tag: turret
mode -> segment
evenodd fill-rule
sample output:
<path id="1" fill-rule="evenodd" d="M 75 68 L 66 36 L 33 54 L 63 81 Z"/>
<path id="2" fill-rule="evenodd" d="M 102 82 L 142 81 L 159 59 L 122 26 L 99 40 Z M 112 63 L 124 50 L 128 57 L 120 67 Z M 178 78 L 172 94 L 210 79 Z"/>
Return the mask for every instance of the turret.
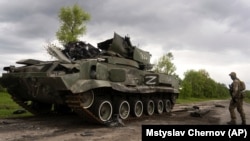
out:
<path id="1" fill-rule="evenodd" d="M 102 50 L 106 54 L 125 58 L 134 60 L 138 62 L 141 69 L 151 69 L 152 67 L 152 65 L 150 63 L 151 54 L 148 52 L 140 49 L 135 46 L 132 45 L 130 41 L 130 38 L 126 36 L 124 38 L 119 35 L 115 33 L 114 32 L 114 37 L 105 41 L 101 42 L 97 44 L 98 48 Z"/>

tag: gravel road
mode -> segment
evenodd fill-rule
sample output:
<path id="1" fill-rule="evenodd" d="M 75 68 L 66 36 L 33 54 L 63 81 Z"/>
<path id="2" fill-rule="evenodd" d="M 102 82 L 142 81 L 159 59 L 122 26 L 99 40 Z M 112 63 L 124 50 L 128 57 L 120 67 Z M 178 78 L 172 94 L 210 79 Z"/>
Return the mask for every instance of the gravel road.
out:
<path id="1" fill-rule="evenodd" d="M 197 103 L 185 104 L 176 104 L 171 115 L 164 114 L 162 115 L 156 115 L 149 117 L 144 118 L 140 120 L 124 121 L 125 126 L 121 127 L 110 127 L 88 123 L 83 121 L 82 119 L 75 115 L 71 115 L 61 116 L 58 115 L 37 117 L 35 116 L 22 118 L 0 119 L 0 141 L 68 141 L 80 141 L 84 140 L 93 141 L 141 141 L 141 125 L 149 124 L 158 125 L 190 125 L 188 124 L 197 125 L 224 125 L 230 118 L 228 110 L 229 100 L 215 100 L 213 101 L 201 102 Z M 250 104 L 246 103 L 245 102 L 244 107 L 247 119 L 247 124 L 250 125 Z M 237 115 L 237 124 L 241 124 L 241 121 L 238 112 Z M 200 110 L 193 109 L 198 107 Z"/>

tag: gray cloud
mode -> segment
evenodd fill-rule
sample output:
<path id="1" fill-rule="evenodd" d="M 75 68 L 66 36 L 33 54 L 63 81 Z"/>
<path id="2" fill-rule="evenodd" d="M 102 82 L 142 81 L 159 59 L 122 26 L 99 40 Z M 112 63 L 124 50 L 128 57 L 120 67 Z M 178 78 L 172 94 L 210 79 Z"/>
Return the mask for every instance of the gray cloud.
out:
<path id="1" fill-rule="evenodd" d="M 112 37 L 114 31 L 123 36 L 130 35 L 133 44 L 152 52 L 154 59 L 165 53 L 172 51 L 175 58 L 177 69 L 180 74 L 191 67 L 204 69 L 202 67 L 210 71 L 211 75 L 215 77 L 217 81 L 227 82 L 231 80 L 227 77 L 228 72 L 235 70 L 242 74 L 247 80 L 248 85 L 250 85 L 250 79 L 247 73 L 238 65 L 248 66 L 250 50 L 248 46 L 250 43 L 249 37 L 250 31 L 249 23 L 250 25 L 250 3 L 246 0 L 202 0 L 204 1 L 196 0 L 191 1 L 183 0 L 159 0 L 155 1 L 149 0 L 129 0 L 125 1 L 109 0 L 82 1 L 78 0 L 55 0 L 51 1 L 47 0 L 40 1 L 24 0 L 20 2 L 16 0 L 10 2 L 6 0 L 0 2 L 0 33 L 0 55 L 9 56 L 20 54 L 18 58 L 25 57 L 31 57 L 30 54 L 38 54 L 44 50 L 42 46 L 46 41 L 50 41 L 56 39 L 55 34 L 59 27 L 59 23 L 57 15 L 61 6 L 71 6 L 77 3 L 87 12 L 91 14 L 91 19 L 87 24 L 87 34 L 82 37 L 83 40 L 88 39 L 96 46 L 96 43 Z M 2 66 L 8 62 L 10 61 L 1 61 Z M 215 69 L 220 67 L 220 71 Z"/>

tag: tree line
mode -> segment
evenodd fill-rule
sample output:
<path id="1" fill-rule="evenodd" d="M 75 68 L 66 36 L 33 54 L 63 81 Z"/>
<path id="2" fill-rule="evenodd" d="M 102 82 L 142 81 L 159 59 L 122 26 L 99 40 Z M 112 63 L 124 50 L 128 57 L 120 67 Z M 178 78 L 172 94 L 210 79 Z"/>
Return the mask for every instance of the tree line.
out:
<path id="1" fill-rule="evenodd" d="M 189 70 L 184 73 L 184 78 L 181 82 L 180 93 L 180 98 L 187 98 L 191 97 L 198 98 L 224 98 L 229 96 L 229 91 L 226 85 L 221 83 L 217 82 L 210 77 L 208 72 L 206 70 L 202 69 L 201 69 L 197 71 L 195 70 Z"/>
<path id="2" fill-rule="evenodd" d="M 176 69 L 176 67 L 173 62 L 174 58 L 173 54 L 170 52 L 162 56 L 157 60 L 153 69 L 153 71 L 170 75 L 174 75 L 179 80 L 180 84 L 180 93 L 179 98 L 226 98 L 230 96 L 228 86 L 222 83 L 218 82 L 211 78 L 209 74 L 205 69 L 196 70 L 190 69 L 192 70 L 187 70 L 184 74 L 184 78 L 180 79 L 178 75 L 175 73 Z M 250 98 L 250 91 L 246 90 L 245 94 L 246 98 Z"/>

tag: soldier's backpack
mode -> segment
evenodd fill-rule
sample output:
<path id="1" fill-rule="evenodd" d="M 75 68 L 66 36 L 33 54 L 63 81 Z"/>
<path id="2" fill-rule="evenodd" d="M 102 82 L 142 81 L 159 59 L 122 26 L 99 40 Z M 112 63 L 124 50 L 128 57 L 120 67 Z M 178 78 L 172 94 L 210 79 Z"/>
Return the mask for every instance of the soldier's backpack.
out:
<path id="1" fill-rule="evenodd" d="M 240 91 L 244 91 L 246 88 L 244 81 L 239 80 L 240 84 L 239 89 Z"/>

